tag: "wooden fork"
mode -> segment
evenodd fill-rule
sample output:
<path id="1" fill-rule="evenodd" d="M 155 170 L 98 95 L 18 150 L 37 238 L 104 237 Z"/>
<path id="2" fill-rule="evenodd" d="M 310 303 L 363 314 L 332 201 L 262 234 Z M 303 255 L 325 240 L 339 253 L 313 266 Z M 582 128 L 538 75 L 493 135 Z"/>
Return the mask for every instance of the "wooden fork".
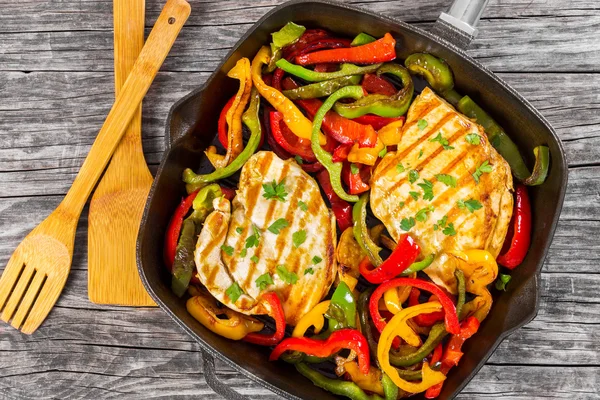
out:
<path id="1" fill-rule="evenodd" d="M 77 221 L 88 198 L 117 146 L 136 110 L 144 97 L 191 11 L 188 3 L 184 0 L 168 0 L 154 26 L 119 95 L 116 99 L 90 151 L 66 196 L 56 209 L 21 242 L 11 257 L 0 279 L 0 303 L 1 319 L 27 334 L 33 333 L 45 319 L 58 298 L 66 282 L 71 266 Z"/>

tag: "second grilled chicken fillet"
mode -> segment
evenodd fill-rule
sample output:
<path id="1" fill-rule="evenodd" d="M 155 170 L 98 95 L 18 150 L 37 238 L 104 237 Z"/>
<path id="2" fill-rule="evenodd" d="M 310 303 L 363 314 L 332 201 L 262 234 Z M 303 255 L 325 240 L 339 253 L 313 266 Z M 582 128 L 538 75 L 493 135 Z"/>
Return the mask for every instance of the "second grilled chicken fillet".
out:
<path id="1" fill-rule="evenodd" d="M 513 208 L 512 177 L 509 165 L 489 143 L 482 127 L 462 115 L 427 87 L 411 104 L 397 152 L 387 154 L 376 168 L 371 180 L 371 208 L 376 217 L 380 219 L 395 240 L 408 231 L 422 248 L 422 254 L 437 254 L 436 260 L 425 271 L 435 283 L 443 286 L 451 292 L 455 292 L 454 262 L 449 262 L 449 252 L 473 249 L 486 249 L 496 258 L 501 249 L 511 217 Z"/>
<path id="2" fill-rule="evenodd" d="M 216 298 L 228 307 L 246 314 L 264 314 L 268 311 L 259 299 L 262 292 L 275 291 L 282 301 L 287 323 L 293 326 L 327 294 L 334 278 L 336 269 L 334 253 L 336 240 L 336 228 L 334 216 L 325 204 L 317 184 L 293 159 L 284 161 L 271 152 L 262 151 L 251 157 L 242 169 L 237 193 L 232 203 L 233 211 L 229 212 L 229 201 L 222 199 L 215 199 L 215 210 L 207 219 L 198 239 L 195 256 L 199 279 Z M 236 282 L 244 293 L 233 303 L 226 292 Z M 262 290 L 255 280 L 267 273 L 274 282 Z M 269 196 L 264 186 L 273 187 L 273 181 L 279 187 L 278 196 Z"/>

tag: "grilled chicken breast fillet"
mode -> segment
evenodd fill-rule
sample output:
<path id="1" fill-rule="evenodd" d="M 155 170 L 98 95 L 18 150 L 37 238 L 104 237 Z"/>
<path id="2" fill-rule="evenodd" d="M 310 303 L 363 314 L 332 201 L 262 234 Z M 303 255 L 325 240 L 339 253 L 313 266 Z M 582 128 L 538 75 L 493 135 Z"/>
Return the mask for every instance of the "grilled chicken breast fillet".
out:
<path id="1" fill-rule="evenodd" d="M 287 324 L 294 325 L 327 294 L 335 276 L 336 266 L 334 254 L 336 239 L 335 218 L 324 202 L 317 184 L 293 159 L 284 161 L 271 152 L 262 151 L 257 153 L 248 160 L 242 169 L 238 190 L 232 203 L 233 211 L 229 211 L 229 202 L 222 198 L 214 200 L 215 210 L 208 217 L 199 236 L 195 252 L 195 259 L 199 279 L 216 298 L 228 307 L 246 314 L 266 314 L 270 310 L 260 301 L 262 291 L 255 281 L 267 272 L 272 278 L 274 283 L 263 290 L 277 292 L 282 302 Z M 266 198 L 263 185 L 270 184 L 274 181 L 284 186 L 286 194 L 283 201 L 276 198 Z M 238 284 L 244 293 L 234 304 L 225 293 L 234 283 Z M 270 231 L 269 227 L 280 218 L 286 220 L 288 224 L 277 233 Z M 287 271 L 297 276 L 296 283 L 290 283 L 290 277 L 280 276 L 278 266 L 284 266 Z M 248 239 L 251 235 L 258 238 L 257 246 L 248 246 Z M 297 237 L 306 236 L 305 240 L 292 240 L 295 233 Z M 221 247 L 234 249 L 231 256 Z"/>
<path id="2" fill-rule="evenodd" d="M 436 259 L 425 271 L 432 280 L 450 291 L 455 293 L 454 263 L 449 260 L 449 252 L 473 249 L 487 249 L 495 258 L 501 250 L 511 217 L 513 208 L 512 177 L 509 165 L 489 143 L 482 127 L 459 113 L 450 105 L 427 87 L 411 104 L 397 152 L 387 154 L 376 168 L 371 179 L 371 191 L 370 206 L 375 216 L 381 220 L 395 240 L 408 230 L 420 246 L 423 254 L 436 254 Z M 427 184 L 426 180 L 432 184 L 433 199 L 424 199 L 425 189 L 417 184 Z M 456 179 L 456 186 L 444 184 L 439 174 L 449 175 Z M 491 168 L 491 172 L 482 172 L 476 181 L 477 170 L 487 161 Z M 458 201 L 472 200 L 470 208 Z M 479 144 L 473 144 L 475 137 L 469 134 L 478 135 Z"/>

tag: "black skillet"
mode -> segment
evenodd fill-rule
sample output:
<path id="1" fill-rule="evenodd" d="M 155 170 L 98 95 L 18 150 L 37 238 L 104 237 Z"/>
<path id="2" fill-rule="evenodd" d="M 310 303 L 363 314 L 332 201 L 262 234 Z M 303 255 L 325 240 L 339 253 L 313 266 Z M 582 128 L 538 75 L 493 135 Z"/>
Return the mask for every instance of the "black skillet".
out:
<path id="1" fill-rule="evenodd" d="M 201 345 L 203 355 L 205 376 L 210 387 L 227 399 L 246 399 L 215 377 L 213 357 L 217 357 L 248 377 L 287 399 L 333 399 L 337 397 L 313 385 L 284 362 L 268 362 L 269 349 L 241 342 L 233 342 L 208 331 L 186 311 L 185 303 L 171 292 L 170 279 L 162 260 L 163 237 L 170 217 L 185 192 L 180 173 L 187 167 L 201 170 L 205 162 L 202 151 L 216 138 L 218 113 L 236 88 L 236 81 L 227 78 L 226 73 L 242 57 L 252 58 L 261 46 L 270 43 L 270 35 L 290 20 L 309 27 L 322 27 L 349 38 L 363 31 L 379 38 L 390 31 L 397 41 L 397 57 L 402 60 L 411 53 L 427 51 L 446 60 L 454 72 L 457 91 L 470 96 L 493 116 L 506 130 L 517 144 L 530 165 L 533 147 L 543 144 L 550 146 L 551 164 L 549 176 L 543 185 L 530 189 L 533 211 L 533 234 L 531 248 L 524 262 L 512 274 L 512 280 L 506 292 L 496 293 L 492 310 L 474 339 L 466 342 L 460 365 L 451 370 L 440 397 L 446 399 L 455 397 L 485 363 L 499 343 L 512 332 L 532 320 L 537 312 L 539 296 L 539 274 L 552 239 L 562 205 L 567 181 L 567 165 L 559 138 L 546 120 L 526 100 L 499 78 L 464 52 L 476 33 L 474 26 L 488 0 L 456 0 L 448 13 L 442 13 L 432 30 L 434 34 L 381 15 L 325 0 L 293 0 L 275 8 L 258 21 L 238 42 L 203 86 L 174 104 L 169 114 L 166 129 L 168 145 L 150 193 L 141 224 L 137 246 L 138 268 L 146 289 L 159 306 Z"/>

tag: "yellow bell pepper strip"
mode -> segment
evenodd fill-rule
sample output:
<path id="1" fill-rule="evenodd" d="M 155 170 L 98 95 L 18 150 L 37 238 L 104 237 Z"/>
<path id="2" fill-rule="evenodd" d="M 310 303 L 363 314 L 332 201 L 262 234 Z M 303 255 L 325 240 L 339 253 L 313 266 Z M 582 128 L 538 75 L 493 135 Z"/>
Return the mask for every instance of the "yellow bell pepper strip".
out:
<path id="1" fill-rule="evenodd" d="M 409 345 L 418 346 L 421 340 L 407 324 L 408 320 L 418 315 L 431 313 L 442 310 L 442 305 L 438 302 L 429 302 L 415 306 L 406 308 L 394 316 L 386 326 L 381 334 L 377 350 L 378 360 L 381 368 L 399 388 L 411 393 L 418 393 L 422 392 L 446 379 L 445 375 L 441 372 L 432 370 L 429 366 L 428 362 L 423 362 L 422 375 L 422 381 L 418 383 L 410 382 L 401 378 L 397 370 L 390 364 L 389 355 L 393 340 L 397 335 L 403 338 Z"/>
<path id="2" fill-rule="evenodd" d="M 375 164 L 379 158 L 379 155 L 385 147 L 383 142 L 379 136 L 375 145 L 376 146 L 371 148 L 367 147 L 360 147 L 359 143 L 354 143 L 348 155 L 348 161 L 354 163 L 358 163 L 371 166 L 375 165 Z"/>
<path id="3" fill-rule="evenodd" d="M 342 162 L 333 162 L 332 155 L 323 148 L 319 142 L 320 129 L 324 118 L 327 113 L 339 99 L 349 97 L 357 99 L 363 96 L 363 89 L 359 86 L 347 86 L 336 91 L 324 102 L 315 115 L 313 121 L 311 143 L 311 147 L 318 161 L 328 170 L 333 191 L 342 199 L 349 202 L 356 202 L 359 200 L 358 196 L 348 194 L 343 187 L 341 181 Z"/>
<path id="4" fill-rule="evenodd" d="M 283 120 L 289 129 L 297 136 L 304 139 L 311 139 L 312 135 L 313 125 L 309 119 L 301 112 L 291 100 L 284 96 L 281 92 L 270 86 L 266 85 L 262 78 L 262 74 L 261 70 L 263 65 L 269 62 L 270 56 L 270 49 L 263 45 L 252 61 L 251 70 L 252 80 L 259 93 L 263 97 L 278 111 L 282 114 Z M 326 137 L 318 130 L 317 135 L 318 143 L 322 145 L 326 144 Z"/>
<path id="5" fill-rule="evenodd" d="M 239 340 L 246 336 L 249 332 L 257 332 L 263 329 L 264 325 L 263 323 L 255 319 L 232 310 L 226 307 L 219 308 L 215 299 L 207 293 L 201 292 L 196 296 L 192 297 L 186 302 L 186 307 L 189 313 L 205 327 L 215 333 L 226 338 L 234 340 Z M 223 314 L 227 315 L 227 319 L 222 319 L 217 316 Z"/>
<path id="6" fill-rule="evenodd" d="M 383 386 L 381 381 L 382 371 L 372 365 L 368 374 L 364 374 L 360 371 L 356 362 L 348 362 L 343 365 L 346 372 L 350 377 L 352 381 L 362 389 L 383 396 L 384 394 Z"/>
<path id="7" fill-rule="evenodd" d="M 314 333 L 317 334 L 321 331 L 324 325 L 325 320 L 324 315 L 328 310 L 330 305 L 330 301 L 326 300 L 318 304 L 314 307 L 306 314 L 302 317 L 293 330 L 292 337 L 300 337 L 304 336 L 309 327 L 314 326 Z"/>
<path id="8" fill-rule="evenodd" d="M 250 70 L 250 61 L 244 57 L 237 61 L 236 65 L 228 72 L 227 76 L 239 80 L 240 84 L 239 88 L 232 105 L 226 115 L 226 119 L 228 126 L 228 142 L 227 151 L 224 156 L 218 154 L 215 146 L 210 146 L 205 152 L 211 163 L 216 169 L 225 167 L 241 153 L 243 148 L 242 127 L 242 114 L 249 100 L 252 86 L 252 82 Z"/>
<path id="9" fill-rule="evenodd" d="M 349 227 L 341 234 L 339 242 L 336 248 L 336 257 L 338 264 L 338 276 L 339 280 L 345 282 L 352 291 L 358 282 L 358 277 L 360 276 L 359 267 L 360 262 L 364 256 L 362 250 L 356 240 L 353 233 L 353 229 Z"/>
<path id="10" fill-rule="evenodd" d="M 383 298 L 387 309 L 389 312 L 395 315 L 402 310 L 402 305 L 408 298 L 410 294 L 411 290 L 411 286 L 400 286 L 391 288 L 384 292 Z M 416 272 L 408 276 L 411 278 L 416 278 Z"/>
<path id="11" fill-rule="evenodd" d="M 400 119 L 389 124 L 385 126 L 378 131 L 378 135 L 381 140 L 385 146 L 397 145 L 401 140 L 402 136 L 401 132 L 404 124 L 404 120 Z"/>
<path id="12" fill-rule="evenodd" d="M 463 272 L 466 279 L 466 291 L 479 296 L 465 304 L 461 312 L 461 317 L 474 315 L 480 323 L 487 317 L 492 305 L 492 297 L 487 287 L 491 283 L 496 279 L 498 272 L 498 266 L 493 256 L 487 250 L 470 250 L 463 252 L 451 252 L 452 255 L 458 259 L 461 271 Z"/>

